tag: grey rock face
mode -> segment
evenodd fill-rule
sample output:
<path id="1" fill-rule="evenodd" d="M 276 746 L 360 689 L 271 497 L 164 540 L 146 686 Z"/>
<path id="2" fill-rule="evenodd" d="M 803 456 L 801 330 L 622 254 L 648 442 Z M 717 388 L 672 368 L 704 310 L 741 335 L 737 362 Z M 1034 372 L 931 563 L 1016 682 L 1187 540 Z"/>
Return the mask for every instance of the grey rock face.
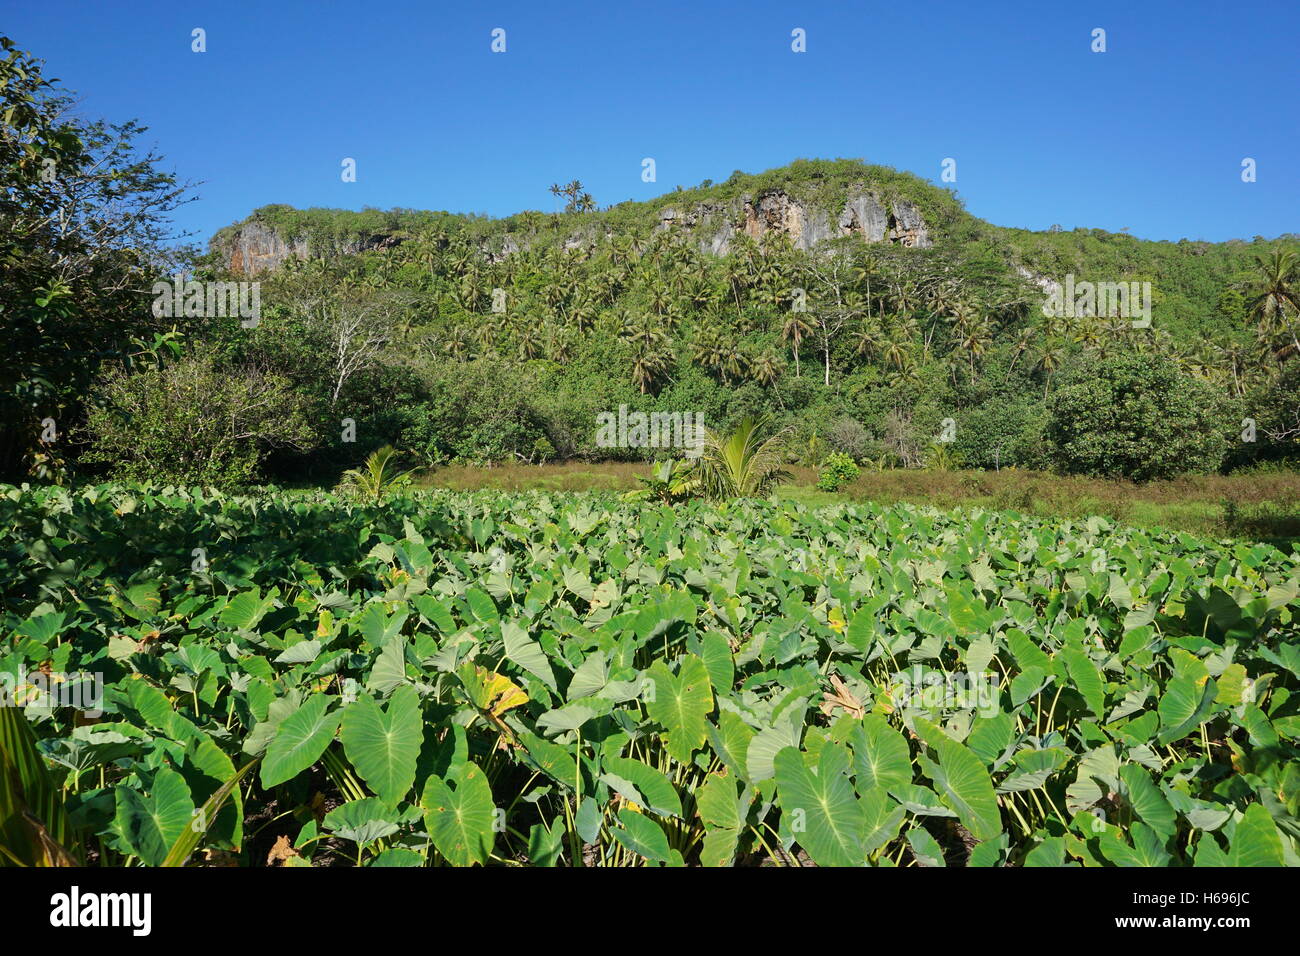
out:
<path id="1" fill-rule="evenodd" d="M 794 198 L 782 189 L 772 189 L 725 203 L 698 203 L 691 207 L 667 206 L 658 211 L 656 230 L 688 234 L 705 254 L 721 256 L 729 253 L 734 237 L 742 233 L 759 240 L 770 232 L 788 236 L 795 249 L 806 250 L 835 237 L 860 236 L 865 242 L 891 242 L 911 247 L 928 247 L 931 243 L 927 225 L 918 207 L 908 200 L 897 200 L 887 205 L 878 195 L 861 186 L 845 203 L 838 216 L 807 201 Z M 303 258 L 318 251 L 309 249 L 306 238 L 287 240 L 256 220 L 244 225 L 224 249 L 231 270 L 249 275 L 276 268 L 291 256 Z M 518 252 L 529 240 L 510 234 L 483 241 L 483 252 L 491 262 L 499 262 Z M 400 242 L 392 236 L 373 236 L 335 248 L 334 252 L 347 254 Z M 584 230 L 567 237 L 562 247 L 569 251 L 587 248 L 597 243 L 594 230 Z"/>
<path id="2" fill-rule="evenodd" d="M 838 222 L 841 235 L 861 235 L 867 242 L 879 242 L 885 240 L 888 229 L 888 213 L 872 193 L 855 196 L 847 202 Z"/>
<path id="3" fill-rule="evenodd" d="M 910 201 L 898 200 L 892 206 L 894 222 L 892 226 L 890 238 L 896 240 L 909 247 L 925 247 L 930 245 L 927 229 L 918 209 Z"/>
<path id="4" fill-rule="evenodd" d="M 296 237 L 287 240 L 264 223 L 253 221 L 244 225 L 221 249 L 231 272 L 251 276 L 276 269 L 291 257 L 305 259 L 318 250 L 312 250 L 306 237 Z M 401 238 L 389 235 L 376 235 L 335 245 L 332 250 L 337 254 L 353 254 L 370 249 L 394 247 L 402 242 Z"/>

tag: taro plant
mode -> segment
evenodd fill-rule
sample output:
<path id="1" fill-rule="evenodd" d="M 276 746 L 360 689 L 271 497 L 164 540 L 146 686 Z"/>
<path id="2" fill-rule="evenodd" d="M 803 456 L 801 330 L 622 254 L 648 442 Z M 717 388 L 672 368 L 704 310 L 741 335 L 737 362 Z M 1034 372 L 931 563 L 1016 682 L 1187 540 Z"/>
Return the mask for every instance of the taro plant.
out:
<path id="1" fill-rule="evenodd" d="M 674 504 L 700 494 L 701 480 L 694 463 L 682 460 L 667 459 L 654 463 L 650 477 L 637 477 L 643 487 L 624 495 L 625 500 L 651 500 L 666 504 Z"/>

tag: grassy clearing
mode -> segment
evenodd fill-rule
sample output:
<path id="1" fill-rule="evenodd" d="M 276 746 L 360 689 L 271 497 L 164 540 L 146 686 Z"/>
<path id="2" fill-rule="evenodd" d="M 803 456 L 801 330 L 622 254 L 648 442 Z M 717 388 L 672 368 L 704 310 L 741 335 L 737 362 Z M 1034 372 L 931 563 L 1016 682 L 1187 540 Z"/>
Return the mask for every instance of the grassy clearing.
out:
<path id="1" fill-rule="evenodd" d="M 847 502 L 918 503 L 945 509 L 961 506 L 1013 511 L 1045 517 L 1081 518 L 1096 514 L 1138 527 L 1170 529 L 1217 537 L 1267 541 L 1286 550 L 1300 541 L 1300 473 L 1188 477 L 1140 485 L 1124 481 L 1054 476 L 1039 472 L 1008 470 L 1002 472 L 897 470 L 865 473 L 835 494 L 817 490 L 815 469 L 793 466 L 794 482 L 777 490 L 778 497 L 813 505 Z M 450 466 L 424 473 L 418 482 L 422 487 L 473 490 L 627 491 L 639 487 L 637 477 L 650 474 L 647 463 L 569 463 L 541 465 Z"/>

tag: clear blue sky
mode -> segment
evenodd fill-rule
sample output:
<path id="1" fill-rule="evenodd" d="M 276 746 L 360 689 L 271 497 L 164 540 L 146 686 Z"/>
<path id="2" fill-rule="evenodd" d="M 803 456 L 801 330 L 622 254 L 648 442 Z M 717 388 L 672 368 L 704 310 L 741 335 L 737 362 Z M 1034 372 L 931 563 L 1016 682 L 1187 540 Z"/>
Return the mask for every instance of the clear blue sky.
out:
<path id="1" fill-rule="evenodd" d="M 1300 231 L 1299 3 L 1196 0 L 1106 3 L 840 0 L 836 2 L 538 2 L 327 2 L 0 0 L 0 29 L 47 61 L 47 71 L 81 94 L 84 112 L 115 120 L 139 118 L 180 176 L 204 182 L 177 222 L 202 238 L 264 204 L 429 208 L 503 215 L 528 208 L 552 209 L 548 184 L 579 177 L 602 205 L 785 164 L 796 157 L 859 157 L 938 180 L 945 156 L 957 159 L 957 191 L 974 214 L 1003 225 L 1123 228 L 1145 238 L 1223 240 Z M 657 161 L 658 183 L 642 183 L 640 162 L 647 155 Z M 357 159 L 358 182 L 340 182 L 342 158 Z M 1258 161 L 1258 182 L 1241 182 L 1242 157 Z M 207 53 L 190 52 L 193 27 L 207 30 Z M 490 52 L 490 30 L 506 29 L 506 53 Z M 807 53 L 791 52 L 791 29 L 807 30 Z M 1089 50 L 1094 27 L 1107 30 L 1107 53 Z"/>

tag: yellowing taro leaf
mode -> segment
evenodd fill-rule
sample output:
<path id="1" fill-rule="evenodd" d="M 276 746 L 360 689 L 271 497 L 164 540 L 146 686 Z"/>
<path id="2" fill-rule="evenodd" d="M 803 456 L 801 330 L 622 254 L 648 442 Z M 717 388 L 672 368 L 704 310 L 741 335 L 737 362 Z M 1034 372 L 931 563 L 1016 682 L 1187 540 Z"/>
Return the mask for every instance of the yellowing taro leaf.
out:
<path id="1" fill-rule="evenodd" d="M 322 610 L 319 617 L 319 621 L 315 633 L 315 637 L 326 637 L 331 635 L 333 631 L 333 618 L 331 612 L 327 610 Z"/>
<path id="2" fill-rule="evenodd" d="M 486 695 L 487 703 L 484 709 L 489 710 L 493 716 L 499 717 L 510 709 L 523 705 L 530 699 L 526 692 L 504 675 L 487 672 L 483 667 L 477 667 Z"/>

